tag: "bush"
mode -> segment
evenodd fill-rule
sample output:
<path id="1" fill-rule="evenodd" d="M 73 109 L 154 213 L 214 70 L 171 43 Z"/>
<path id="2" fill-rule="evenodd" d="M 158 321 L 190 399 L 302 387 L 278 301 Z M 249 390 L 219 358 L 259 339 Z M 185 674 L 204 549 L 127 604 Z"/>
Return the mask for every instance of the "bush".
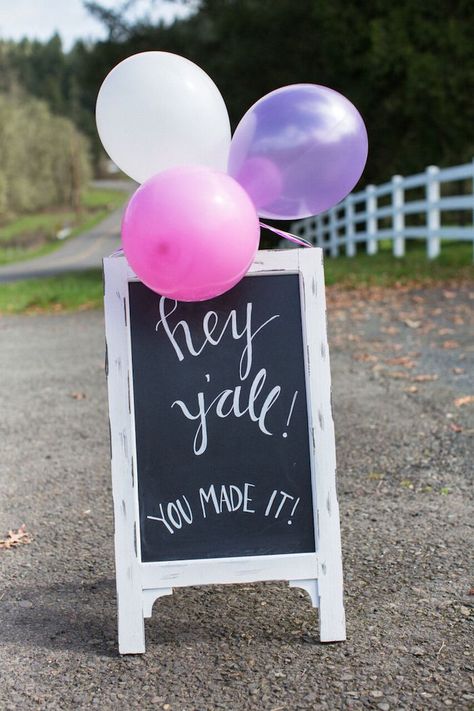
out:
<path id="1" fill-rule="evenodd" d="M 67 206 L 79 211 L 81 193 L 88 183 L 91 173 L 87 141 L 69 119 L 53 115 L 44 102 L 19 94 L 0 94 L 0 219 L 14 214 L 25 213 L 52 206 Z"/>

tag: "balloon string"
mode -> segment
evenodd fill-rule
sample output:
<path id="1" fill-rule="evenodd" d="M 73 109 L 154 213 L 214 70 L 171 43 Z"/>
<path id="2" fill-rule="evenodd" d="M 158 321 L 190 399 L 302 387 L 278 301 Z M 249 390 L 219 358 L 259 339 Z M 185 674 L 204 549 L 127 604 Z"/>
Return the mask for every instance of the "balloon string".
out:
<path id="1" fill-rule="evenodd" d="M 260 226 L 272 232 L 277 235 L 301 246 L 306 247 L 314 247 L 311 243 L 303 238 L 296 236 L 292 234 L 269 225 L 260 221 Z M 113 257 L 123 255 L 123 248 L 121 247 L 114 251 L 110 256 Z"/>
<path id="2" fill-rule="evenodd" d="M 311 243 L 303 238 L 296 236 L 292 234 L 269 225 L 260 221 L 260 226 L 270 231 L 271 231 L 277 235 L 286 239 L 301 246 L 308 247 L 313 247 L 312 243 Z"/>

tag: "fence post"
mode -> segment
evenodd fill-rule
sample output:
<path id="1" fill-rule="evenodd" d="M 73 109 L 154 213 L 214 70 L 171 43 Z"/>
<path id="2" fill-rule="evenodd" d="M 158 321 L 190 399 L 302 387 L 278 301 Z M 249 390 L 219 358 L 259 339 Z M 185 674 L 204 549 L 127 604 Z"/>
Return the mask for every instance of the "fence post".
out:
<path id="1" fill-rule="evenodd" d="M 472 190 L 472 194 L 474 197 L 474 159 L 473 157 L 472 162 L 473 173 L 471 189 Z M 472 219 L 472 225 L 474 229 L 474 210 L 473 208 Z M 473 252 L 473 263 L 474 261 L 474 250 Z M 474 249 L 474 239 L 473 241 L 473 251 Z"/>
<path id="2" fill-rule="evenodd" d="M 323 241 L 322 224 L 322 218 L 320 214 L 314 218 L 314 228 L 315 246 L 323 248 Z"/>
<path id="3" fill-rule="evenodd" d="M 372 255 L 377 253 L 378 245 L 376 238 L 377 224 L 376 214 L 377 204 L 377 200 L 375 192 L 375 185 L 368 185 L 366 191 L 367 196 L 366 201 L 367 225 L 367 232 L 368 236 L 367 243 L 367 254 Z"/>
<path id="4" fill-rule="evenodd" d="M 353 220 L 354 212 L 354 207 L 351 194 L 346 198 L 345 205 L 345 218 L 346 222 L 345 231 L 345 252 L 347 257 L 353 257 L 356 255 L 355 228 Z"/>
<path id="5" fill-rule="evenodd" d="M 339 254 L 338 238 L 337 229 L 335 224 L 336 220 L 336 208 L 332 207 L 329 214 L 330 246 L 330 257 L 337 257 Z"/>
<path id="6" fill-rule="evenodd" d="M 403 178 L 401 175 L 394 175 L 392 178 L 392 190 L 393 228 L 394 233 L 393 244 L 393 255 L 399 258 L 405 256 L 405 239 L 403 233 L 405 225 L 405 219 L 402 210 L 404 203 L 404 191 L 402 186 Z"/>
<path id="7" fill-rule="evenodd" d="M 440 227 L 440 212 L 439 208 L 440 186 L 438 179 L 439 168 L 436 166 L 429 166 L 427 169 L 427 177 L 426 198 L 429 204 L 427 214 L 428 239 L 427 244 L 427 255 L 429 259 L 433 259 L 439 256 L 440 252 L 440 237 L 434 234 Z"/>

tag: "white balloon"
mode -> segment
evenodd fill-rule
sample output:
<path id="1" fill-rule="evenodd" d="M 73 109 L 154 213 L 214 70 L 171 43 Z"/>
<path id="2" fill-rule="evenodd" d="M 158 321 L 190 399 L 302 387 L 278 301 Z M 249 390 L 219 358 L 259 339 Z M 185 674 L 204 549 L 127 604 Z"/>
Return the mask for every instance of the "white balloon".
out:
<path id="1" fill-rule="evenodd" d="M 192 62 L 182 57 L 168 52 L 150 51 L 134 55 L 119 63 L 106 77 L 99 91 L 96 107 L 97 130 L 106 152 L 122 171 L 140 183 L 157 173 L 175 166 L 198 164 L 226 172 L 231 135 L 229 118 L 224 101 L 217 87 L 207 74 Z"/>

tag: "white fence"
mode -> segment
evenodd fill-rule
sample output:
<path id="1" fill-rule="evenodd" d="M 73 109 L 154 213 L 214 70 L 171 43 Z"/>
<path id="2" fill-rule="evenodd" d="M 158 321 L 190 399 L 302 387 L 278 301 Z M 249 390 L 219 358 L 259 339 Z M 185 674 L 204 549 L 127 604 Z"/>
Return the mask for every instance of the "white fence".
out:
<path id="1" fill-rule="evenodd" d="M 474 242 L 474 161 L 466 164 L 444 169 L 432 165 L 424 172 L 407 177 L 396 175 L 388 182 L 378 186 L 370 185 L 363 191 L 351 194 L 339 204 L 323 214 L 293 223 L 289 231 L 327 250 L 331 256 L 337 257 L 343 247 L 347 256 L 355 256 L 358 243 L 364 243 L 367 254 L 376 254 L 380 240 L 391 240 L 394 257 L 402 257 L 405 253 L 405 240 L 410 239 L 426 239 L 427 257 L 433 259 L 440 254 L 442 240 Z"/>

